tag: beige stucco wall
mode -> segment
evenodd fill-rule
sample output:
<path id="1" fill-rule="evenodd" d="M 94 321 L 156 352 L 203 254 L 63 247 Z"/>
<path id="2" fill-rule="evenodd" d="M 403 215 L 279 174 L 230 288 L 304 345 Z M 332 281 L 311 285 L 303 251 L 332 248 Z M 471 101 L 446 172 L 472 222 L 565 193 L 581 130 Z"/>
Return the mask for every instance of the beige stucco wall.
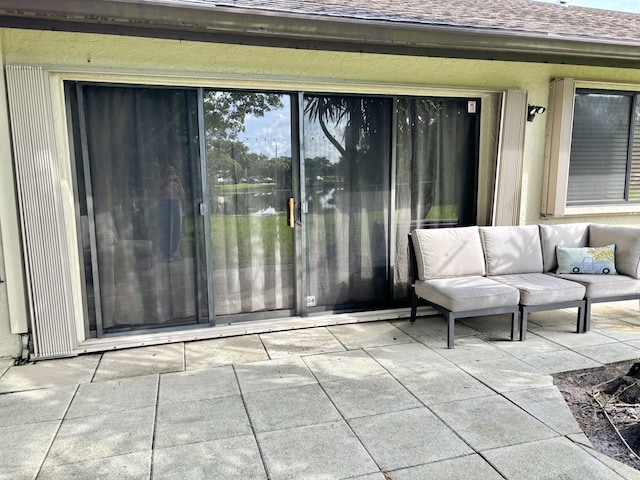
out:
<path id="1" fill-rule="evenodd" d="M 45 65 L 62 70 L 75 70 L 89 73 L 97 72 L 118 74 L 132 72 L 148 75 L 151 82 L 154 74 L 174 77 L 177 83 L 189 83 L 186 78 L 193 78 L 193 84 L 202 84 L 202 77 L 210 76 L 211 85 L 277 88 L 306 88 L 321 91 L 373 91 L 379 93 L 398 91 L 395 86 L 409 93 L 427 92 L 430 86 L 437 89 L 464 88 L 495 90 L 518 89 L 528 91 L 530 104 L 547 105 L 549 79 L 553 77 L 570 77 L 580 80 L 638 84 L 640 90 L 640 70 L 562 65 L 432 58 L 335 52 L 327 52 L 189 42 L 128 37 L 4 29 L 1 34 L 5 63 Z M 521 211 L 521 223 L 539 223 L 543 172 L 546 116 L 542 114 L 532 123 L 527 123 Z M 640 225 L 640 215 L 615 216 L 593 216 L 581 217 L 584 221 L 604 221 Z"/>
<path id="2" fill-rule="evenodd" d="M 0 29 L 1 55 L 4 64 L 44 65 L 66 78 L 95 79 L 235 87 L 302 90 L 325 92 L 353 92 L 411 94 L 451 94 L 456 89 L 499 92 L 509 89 L 526 90 L 531 104 L 547 106 L 549 80 L 553 77 L 571 77 L 579 80 L 637 84 L 640 91 L 640 70 L 563 65 L 434 58 L 299 50 L 87 34 L 9 29 Z M 541 222 L 540 212 L 545 146 L 546 115 L 541 115 L 533 122 L 526 125 L 525 151 L 520 222 L 526 224 Z M 589 216 L 555 219 L 545 221 L 595 221 L 640 225 L 640 215 L 627 215 L 621 216 Z M 7 136 L 7 126 L 0 108 L 0 135 Z M 6 337 L 7 323 L 3 318 L 0 322 L 0 342 Z M 7 309 L 0 288 L 0 314 Z M 63 105 L 55 105 L 54 110 L 63 114 Z M 5 149 L 1 149 L 0 155 L 6 155 Z"/>
<path id="3" fill-rule="evenodd" d="M 379 93 L 403 90 L 409 93 L 428 92 L 429 88 L 440 90 L 453 88 L 497 90 L 518 89 L 528 91 L 530 104 L 547 105 L 549 79 L 553 77 L 570 77 L 581 80 L 637 84 L 640 91 L 640 70 L 562 65 L 432 58 L 336 52 L 327 52 L 189 42 L 115 36 L 4 29 L 2 34 L 5 63 L 45 65 L 57 69 L 87 72 L 89 77 L 95 72 L 119 74 L 129 72 L 147 75 L 150 82 L 155 74 L 174 77 L 177 83 L 202 84 L 202 77 L 210 76 L 211 85 L 277 88 L 306 88 L 321 91 L 371 91 Z M 539 223 L 543 172 L 546 116 L 542 114 L 532 123 L 527 123 L 521 211 L 521 223 Z M 614 218 L 617 223 L 640 224 L 640 216 L 627 215 Z M 585 221 L 614 221 L 610 216 L 586 216 Z M 162 84 L 167 78 L 156 80 Z"/>

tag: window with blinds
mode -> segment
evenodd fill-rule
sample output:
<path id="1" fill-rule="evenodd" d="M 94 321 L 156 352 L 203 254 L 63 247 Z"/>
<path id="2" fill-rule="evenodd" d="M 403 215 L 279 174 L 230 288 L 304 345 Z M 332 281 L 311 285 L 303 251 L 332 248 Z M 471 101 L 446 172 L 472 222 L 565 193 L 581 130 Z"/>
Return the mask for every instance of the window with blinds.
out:
<path id="1" fill-rule="evenodd" d="M 640 202 L 640 114 L 636 94 L 631 92 L 622 92 L 577 90 L 575 96 L 574 114 L 567 195 L 567 206 L 615 204 L 627 202 Z"/>
<path id="2" fill-rule="evenodd" d="M 629 201 L 636 202 L 640 202 L 640 106 L 638 101 L 636 99 L 635 105 L 633 132 L 633 138 L 631 158 L 631 166 L 629 170 Z"/>

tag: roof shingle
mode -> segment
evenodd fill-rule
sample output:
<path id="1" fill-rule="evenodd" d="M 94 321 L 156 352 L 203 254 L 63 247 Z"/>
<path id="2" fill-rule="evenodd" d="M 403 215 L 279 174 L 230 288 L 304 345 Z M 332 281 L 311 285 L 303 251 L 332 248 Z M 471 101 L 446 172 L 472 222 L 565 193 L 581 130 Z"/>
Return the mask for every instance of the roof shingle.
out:
<path id="1" fill-rule="evenodd" d="M 158 3 L 209 8 L 223 7 L 243 10 L 282 13 L 315 17 L 322 17 L 429 25 L 479 29 L 539 35 L 581 37 L 585 39 L 635 43 L 640 41 L 640 15 L 628 13 L 572 6 L 563 6 L 530 0 L 408 0 L 400 1 L 392 0 L 194 0 L 146 0 L 146 3 Z"/>

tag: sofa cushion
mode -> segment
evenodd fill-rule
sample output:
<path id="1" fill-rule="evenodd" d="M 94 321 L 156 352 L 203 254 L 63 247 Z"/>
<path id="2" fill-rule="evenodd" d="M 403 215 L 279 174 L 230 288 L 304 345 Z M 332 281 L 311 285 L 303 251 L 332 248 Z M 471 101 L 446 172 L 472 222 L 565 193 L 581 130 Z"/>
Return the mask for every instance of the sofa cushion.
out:
<path id="1" fill-rule="evenodd" d="M 599 247 L 614 244 L 616 245 L 616 268 L 618 273 L 640 279 L 640 229 L 629 227 L 614 226 L 598 224 L 592 224 L 589 228 L 589 245 Z"/>
<path id="2" fill-rule="evenodd" d="M 615 245 L 609 245 L 604 247 L 557 247 L 557 255 L 558 268 L 555 273 L 605 274 L 617 274 L 615 266 Z"/>
<path id="3" fill-rule="evenodd" d="M 519 291 L 515 288 L 482 276 L 469 276 L 456 278 L 436 279 L 416 282 L 415 291 L 418 296 L 454 312 L 467 311 L 517 305 L 519 298 Z"/>
<path id="4" fill-rule="evenodd" d="M 556 247 L 583 247 L 588 245 L 589 224 L 585 223 L 576 223 L 574 224 L 544 225 L 539 225 L 544 267 L 544 272 L 555 272 L 557 268 L 556 253 Z"/>
<path id="5" fill-rule="evenodd" d="M 580 300 L 584 298 L 586 289 L 584 285 L 546 274 L 540 273 L 531 273 L 529 274 L 505 275 L 489 277 L 492 279 L 508 285 L 512 286 L 520 291 L 520 298 L 519 303 L 523 305 L 541 305 Z"/>
<path id="6" fill-rule="evenodd" d="M 413 231 L 412 239 L 416 256 L 418 271 L 419 280 L 465 276 L 481 276 L 485 274 L 484 256 L 477 226 L 469 227 L 434 229 L 417 229 Z"/>
<path id="7" fill-rule="evenodd" d="M 640 280 L 624 275 L 613 275 L 569 274 L 558 274 L 557 276 L 564 279 L 580 283 L 586 287 L 585 298 L 601 298 L 630 295 L 640 295 Z"/>
<path id="8" fill-rule="evenodd" d="M 486 271 L 488 276 L 527 273 L 543 273 L 542 252 L 537 224 L 528 226 L 509 226 L 479 227 L 486 257 Z"/>

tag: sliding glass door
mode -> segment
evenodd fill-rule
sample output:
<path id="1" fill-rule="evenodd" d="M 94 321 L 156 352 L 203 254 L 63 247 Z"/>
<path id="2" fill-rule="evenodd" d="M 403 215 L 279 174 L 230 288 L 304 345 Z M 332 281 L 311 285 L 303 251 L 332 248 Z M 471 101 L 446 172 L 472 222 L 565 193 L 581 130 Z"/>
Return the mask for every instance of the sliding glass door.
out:
<path id="1" fill-rule="evenodd" d="M 293 234 L 288 208 L 293 195 L 292 184 L 292 141 L 291 100 L 289 95 L 222 91 L 206 91 L 203 96 L 206 146 L 206 175 L 208 179 L 213 293 L 216 316 L 262 312 L 273 312 L 277 315 L 293 314 L 295 280 Z"/>
<path id="2" fill-rule="evenodd" d="M 376 309 L 403 305 L 407 298 L 408 273 L 407 234 L 414 228 L 475 224 L 476 213 L 479 124 L 477 99 L 431 98 L 301 94 L 193 88 L 170 88 L 66 83 L 70 131 L 75 161 L 78 224 L 83 261 L 87 329 L 97 336 L 161 327 L 180 327 L 312 314 L 316 312 Z"/>
<path id="3" fill-rule="evenodd" d="M 398 300 L 407 297 L 410 272 L 407 245 L 408 233 L 415 228 L 430 228 L 475 225 L 477 216 L 478 172 L 480 122 L 480 100 L 474 99 L 413 97 L 396 99 L 394 141 L 395 174 L 394 191 L 394 206 L 395 240 L 393 277 L 394 297 Z"/>
<path id="4" fill-rule="evenodd" d="M 305 253 L 306 283 L 306 306 L 330 309 L 367 306 L 372 307 L 388 305 L 389 291 L 387 278 L 388 266 L 388 241 L 391 108 L 391 99 L 351 96 L 304 96 L 304 201 L 306 205 L 303 225 L 307 248 Z"/>
<path id="5" fill-rule="evenodd" d="M 192 90 L 124 87 L 78 84 L 68 84 L 69 109 L 72 120 L 77 179 L 79 225 L 82 239 L 87 312 L 90 328 L 99 335 L 149 327 L 195 324 L 208 318 L 203 230 L 201 217 L 197 216 L 195 207 L 200 201 L 198 182 L 198 127 L 196 95 Z"/>

